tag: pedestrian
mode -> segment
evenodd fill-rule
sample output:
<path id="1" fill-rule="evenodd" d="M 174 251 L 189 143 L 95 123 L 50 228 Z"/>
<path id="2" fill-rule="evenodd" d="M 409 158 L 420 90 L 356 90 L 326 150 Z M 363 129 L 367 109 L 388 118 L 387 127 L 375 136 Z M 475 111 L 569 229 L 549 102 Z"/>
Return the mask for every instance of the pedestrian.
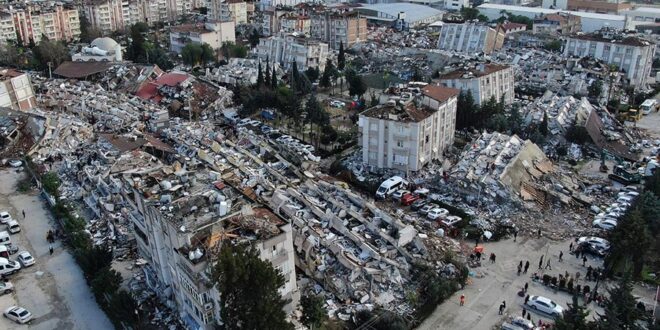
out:
<path id="1" fill-rule="evenodd" d="M 530 296 L 528 293 L 525 298 L 524 302 L 525 306 L 529 300 Z"/>
<path id="2" fill-rule="evenodd" d="M 527 313 L 527 320 L 530 321 L 531 321 L 531 313 Z"/>
<path id="3" fill-rule="evenodd" d="M 490 258 L 491 263 L 495 263 L 496 259 L 496 255 L 493 253 L 491 253 Z"/>
<path id="4" fill-rule="evenodd" d="M 545 267 L 546 271 L 548 269 L 552 270 L 550 261 L 552 260 L 548 259 L 547 258 L 547 262 Z"/>
<path id="5" fill-rule="evenodd" d="M 528 289 L 528 282 L 526 282 L 524 288 L 524 292 L 526 293 Z"/>
<path id="6" fill-rule="evenodd" d="M 573 250 L 573 242 L 571 242 L 569 246 L 569 252 L 572 252 Z"/>
<path id="7" fill-rule="evenodd" d="M 506 307 L 506 301 L 502 301 L 502 305 L 503 305 L 505 309 Z"/>
<path id="8" fill-rule="evenodd" d="M 505 308 L 505 307 L 502 303 L 499 307 L 499 315 L 502 315 Z"/>
<path id="9" fill-rule="evenodd" d="M 482 256 L 481 252 L 476 252 L 476 256 L 478 261 L 481 261 L 481 254 Z"/>
<path id="10" fill-rule="evenodd" d="M 522 271 L 522 264 L 519 264 L 517 268 L 517 274 L 519 277 Z"/>
<path id="11" fill-rule="evenodd" d="M 524 273 L 525 275 L 528 271 L 529 265 L 530 265 L 529 261 L 526 261 L 524 268 Z"/>
<path id="12" fill-rule="evenodd" d="M 592 272 L 593 270 L 591 266 L 590 265 L 587 269 L 586 278 L 587 281 L 590 281 L 592 276 Z"/>
<path id="13" fill-rule="evenodd" d="M 464 306 L 465 299 L 465 295 L 463 294 L 461 294 L 460 299 L 460 306 Z"/>
<path id="14" fill-rule="evenodd" d="M 581 275 L 580 272 L 576 272 L 575 278 L 576 282 L 578 282 Z"/>
<path id="15" fill-rule="evenodd" d="M 477 247 L 480 241 L 480 236 L 478 236 L 475 241 L 475 247 Z"/>
<path id="16" fill-rule="evenodd" d="M 525 318 L 527 312 L 525 308 L 523 307 L 522 313 L 522 317 Z"/>
<path id="17" fill-rule="evenodd" d="M 575 248 L 575 253 L 576 259 L 578 259 L 579 261 L 580 255 L 580 248 L 579 246 Z"/>
<path id="18" fill-rule="evenodd" d="M 26 215 L 24 210 L 22 210 L 22 214 L 24 219 L 25 219 Z"/>
<path id="19" fill-rule="evenodd" d="M 49 245 L 49 251 L 50 255 L 52 255 L 54 251 L 52 245 Z"/>
<path id="20" fill-rule="evenodd" d="M 538 268 L 540 270 L 541 270 L 543 266 L 543 257 L 542 255 L 539 261 Z"/>
<path id="21" fill-rule="evenodd" d="M 541 238 L 541 230 L 539 227 L 537 234 L 538 234 L 538 238 Z"/>
<path id="22" fill-rule="evenodd" d="M 518 229 L 516 229 L 518 228 L 514 229 L 514 234 L 513 232 L 514 237 L 514 241 L 515 243 L 517 239 Z"/>
<path id="23" fill-rule="evenodd" d="M 559 258 L 558 260 L 560 261 L 558 262 L 562 262 L 563 255 L 563 251 L 560 251 Z"/>
<path id="24" fill-rule="evenodd" d="M 586 256 L 583 256 L 583 260 L 582 258 L 583 262 L 583 266 L 586 266 L 587 258 Z"/>

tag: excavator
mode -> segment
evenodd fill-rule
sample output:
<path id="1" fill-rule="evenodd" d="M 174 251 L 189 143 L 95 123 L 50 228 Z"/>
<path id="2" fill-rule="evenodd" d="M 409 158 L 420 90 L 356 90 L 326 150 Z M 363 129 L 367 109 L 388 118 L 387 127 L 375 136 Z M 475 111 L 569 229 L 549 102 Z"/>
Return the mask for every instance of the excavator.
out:
<path id="1" fill-rule="evenodd" d="M 641 175 L 637 173 L 626 171 L 622 165 L 618 165 L 613 168 L 612 173 L 608 175 L 608 178 L 614 181 L 616 181 L 625 185 L 636 184 L 641 182 Z"/>

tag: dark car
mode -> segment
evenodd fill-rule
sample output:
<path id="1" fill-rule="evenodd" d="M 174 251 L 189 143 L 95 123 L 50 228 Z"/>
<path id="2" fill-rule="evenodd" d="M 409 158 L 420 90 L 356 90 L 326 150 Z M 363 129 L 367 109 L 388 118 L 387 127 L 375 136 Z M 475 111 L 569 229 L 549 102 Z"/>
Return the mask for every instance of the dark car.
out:
<path id="1" fill-rule="evenodd" d="M 427 204 L 427 201 L 426 201 L 422 199 L 419 199 L 415 201 L 411 204 L 411 210 L 416 211 L 420 209 L 425 205 Z"/>
<path id="2" fill-rule="evenodd" d="M 578 244 L 576 251 L 580 251 L 588 253 L 596 256 L 601 257 L 605 256 L 607 254 L 607 250 L 593 244 L 591 244 L 587 242 L 583 242 Z"/>

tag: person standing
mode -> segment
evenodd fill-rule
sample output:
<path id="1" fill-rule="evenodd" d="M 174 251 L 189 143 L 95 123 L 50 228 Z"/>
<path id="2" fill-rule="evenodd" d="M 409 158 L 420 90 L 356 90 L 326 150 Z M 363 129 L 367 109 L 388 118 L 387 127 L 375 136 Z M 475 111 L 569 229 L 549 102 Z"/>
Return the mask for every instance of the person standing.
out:
<path id="1" fill-rule="evenodd" d="M 525 308 L 523 307 L 522 313 L 522 317 L 525 318 L 527 312 Z"/>
<path id="2" fill-rule="evenodd" d="M 517 238 L 518 230 L 516 227 L 514 230 L 513 237 L 514 235 L 514 242 L 516 242 Z"/>
<path id="3" fill-rule="evenodd" d="M 464 306 L 465 300 L 465 295 L 463 294 L 461 294 L 460 299 L 460 306 Z"/>
<path id="4" fill-rule="evenodd" d="M 528 293 L 525 298 L 524 303 L 526 305 L 530 298 L 530 296 Z"/>
<path id="5" fill-rule="evenodd" d="M 538 234 L 538 238 L 541 238 L 541 230 L 539 227 L 537 234 Z"/>
<path id="6" fill-rule="evenodd" d="M 569 252 L 572 252 L 573 250 L 573 242 L 571 242 L 569 246 Z"/>
<path id="7" fill-rule="evenodd" d="M 530 264 L 528 260 L 527 260 L 524 267 L 524 274 L 527 274 L 528 270 Z"/>
<path id="8" fill-rule="evenodd" d="M 547 262 L 545 267 L 546 271 L 548 269 L 552 270 L 551 265 L 551 260 L 549 259 L 547 259 Z"/>
<path id="9" fill-rule="evenodd" d="M 562 262 L 563 258 L 563 251 L 560 251 L 559 256 L 559 262 Z"/>
<path id="10" fill-rule="evenodd" d="M 53 245 L 49 245 L 49 251 L 50 255 L 52 255 L 54 251 L 53 247 L 51 246 Z"/>
<path id="11" fill-rule="evenodd" d="M 582 261 L 583 259 L 583 266 L 586 266 L 587 259 L 586 255 L 584 255 Z"/>
<path id="12" fill-rule="evenodd" d="M 502 303 L 499 307 L 499 315 L 503 315 L 503 310 L 504 312 L 505 307 Z"/>
<path id="13" fill-rule="evenodd" d="M 26 216 L 26 214 L 24 210 L 22 210 L 22 213 L 24 220 Z"/>
<path id="14" fill-rule="evenodd" d="M 542 255 L 539 261 L 538 268 L 540 271 L 543 267 L 543 255 Z"/>
<path id="15" fill-rule="evenodd" d="M 519 277 L 522 271 L 522 264 L 519 264 L 517 268 L 517 274 Z"/>
<path id="16" fill-rule="evenodd" d="M 491 253 L 490 257 L 490 261 L 491 263 L 495 263 L 496 259 L 496 255 L 493 253 Z"/>
<path id="17" fill-rule="evenodd" d="M 524 292 L 527 293 L 528 287 L 528 282 L 526 282 L 524 288 Z"/>

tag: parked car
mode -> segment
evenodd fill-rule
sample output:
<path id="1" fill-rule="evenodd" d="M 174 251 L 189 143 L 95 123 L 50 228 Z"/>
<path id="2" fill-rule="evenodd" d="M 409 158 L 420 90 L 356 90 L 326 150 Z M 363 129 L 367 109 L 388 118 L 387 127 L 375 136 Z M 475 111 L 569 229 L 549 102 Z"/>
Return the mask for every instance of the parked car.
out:
<path id="1" fill-rule="evenodd" d="M 428 214 L 431 210 L 438 207 L 438 205 L 434 204 L 427 204 L 425 205 L 419 209 L 419 213 L 424 215 Z"/>
<path id="2" fill-rule="evenodd" d="M 17 168 L 21 166 L 22 166 L 22 161 L 15 159 L 10 159 L 8 162 L 8 164 L 12 167 Z"/>
<path id="3" fill-rule="evenodd" d="M 13 274 L 17 272 L 21 269 L 21 267 L 19 263 L 8 259 L 6 258 L 0 258 L 0 275 L 4 275 L 4 276 Z"/>
<path id="4" fill-rule="evenodd" d="M 512 324 L 526 330 L 534 330 L 535 326 L 533 322 L 522 317 L 518 316 L 511 321 L 511 325 Z"/>
<path id="5" fill-rule="evenodd" d="M 441 225 L 445 226 L 446 227 L 453 227 L 457 224 L 462 221 L 462 218 L 457 216 L 451 215 L 450 215 L 441 221 Z"/>
<path id="6" fill-rule="evenodd" d="M 419 199 L 412 203 L 411 208 L 412 211 L 417 211 L 421 209 L 422 207 L 428 203 L 427 201 L 422 199 Z"/>
<path id="7" fill-rule="evenodd" d="M 401 200 L 404 195 L 409 194 L 410 194 L 410 191 L 406 190 L 398 190 L 392 194 L 392 198 L 395 200 Z"/>
<path id="8" fill-rule="evenodd" d="M 526 305 L 530 308 L 535 311 L 539 311 L 550 315 L 554 317 L 560 317 L 563 313 L 563 308 L 550 299 L 545 297 L 539 296 L 531 296 L 529 300 L 527 301 Z"/>
<path id="9" fill-rule="evenodd" d="M 3 316 L 15 322 L 20 324 L 24 324 L 30 321 L 34 316 L 26 309 L 22 307 L 16 306 L 11 306 L 4 311 Z"/>
<path id="10" fill-rule="evenodd" d="M 22 266 L 23 267 L 27 267 L 31 266 L 35 264 L 35 260 L 28 251 L 21 251 L 18 255 L 17 260 Z"/>
<path id="11" fill-rule="evenodd" d="M 330 101 L 330 103 L 331 107 L 341 108 L 345 106 L 345 103 L 341 101 L 335 100 Z"/>
<path id="12" fill-rule="evenodd" d="M 0 212 L 0 222 L 3 224 L 5 224 L 12 220 L 13 220 L 11 216 L 8 212 L 4 211 Z"/>
<path id="13" fill-rule="evenodd" d="M 597 219 L 593 221 L 593 227 L 606 230 L 611 230 L 615 228 L 618 224 L 618 222 L 614 219 L 609 218 L 605 218 L 603 219 Z"/>
<path id="14" fill-rule="evenodd" d="M 416 201 L 420 199 L 420 196 L 415 194 L 407 193 L 409 194 L 405 194 L 401 199 L 401 204 L 405 206 L 411 205 L 412 204 Z"/>
<path id="15" fill-rule="evenodd" d="M 599 248 L 604 250 L 608 250 L 610 248 L 610 244 L 609 241 L 599 237 L 580 237 L 576 240 L 578 244 L 585 244 L 585 243 Z"/>
<path id="16" fill-rule="evenodd" d="M 449 213 L 449 211 L 443 208 L 434 208 L 428 212 L 427 217 L 432 220 L 436 220 L 437 219 L 446 217 Z"/>
<path id="17" fill-rule="evenodd" d="M 11 293 L 14 289 L 14 288 L 13 284 L 9 281 L 0 281 L 0 295 L 7 294 Z"/>
<path id="18" fill-rule="evenodd" d="M 15 220 L 11 220 L 6 224 L 6 228 L 9 233 L 14 234 L 15 234 L 21 231 L 21 229 L 19 223 Z"/>

